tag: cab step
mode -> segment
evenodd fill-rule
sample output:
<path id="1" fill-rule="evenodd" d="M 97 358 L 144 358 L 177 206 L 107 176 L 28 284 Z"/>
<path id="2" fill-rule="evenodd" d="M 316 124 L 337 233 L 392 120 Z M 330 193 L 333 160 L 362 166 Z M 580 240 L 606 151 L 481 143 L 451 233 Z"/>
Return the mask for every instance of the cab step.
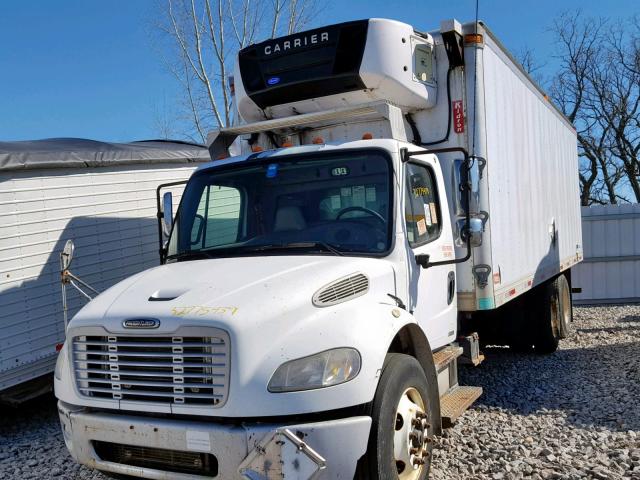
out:
<path id="1" fill-rule="evenodd" d="M 440 350 L 433 354 L 433 357 L 436 369 L 438 373 L 463 354 L 463 348 L 455 345 L 450 345 Z"/>
<path id="2" fill-rule="evenodd" d="M 464 386 L 455 386 L 445 393 L 440 399 L 442 426 L 444 428 L 451 428 L 455 422 L 481 395 L 483 391 L 482 387 Z"/>

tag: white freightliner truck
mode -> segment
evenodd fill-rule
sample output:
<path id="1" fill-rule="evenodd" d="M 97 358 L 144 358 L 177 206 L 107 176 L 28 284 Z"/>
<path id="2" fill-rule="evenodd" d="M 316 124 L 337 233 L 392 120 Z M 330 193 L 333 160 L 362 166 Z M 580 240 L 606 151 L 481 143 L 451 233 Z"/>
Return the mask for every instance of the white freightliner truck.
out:
<path id="1" fill-rule="evenodd" d="M 161 241 L 161 266 L 130 277 L 92 300 L 71 320 L 55 374 L 60 417 L 67 447 L 77 461 L 106 472 L 158 479 L 338 479 L 424 479 L 430 474 L 432 437 L 457 418 L 482 393 L 480 388 L 457 385 L 457 361 L 481 363 L 480 341 L 550 354 L 571 322 L 570 268 L 582 259 L 576 131 L 482 23 L 443 22 L 439 31 L 424 33 L 397 21 L 373 19 L 334 25 L 249 46 L 239 53 L 235 73 L 236 105 L 241 122 L 209 135 L 212 163 L 201 166 L 188 181 L 174 220 L 170 194 L 158 194 L 159 220 L 169 238 Z"/>

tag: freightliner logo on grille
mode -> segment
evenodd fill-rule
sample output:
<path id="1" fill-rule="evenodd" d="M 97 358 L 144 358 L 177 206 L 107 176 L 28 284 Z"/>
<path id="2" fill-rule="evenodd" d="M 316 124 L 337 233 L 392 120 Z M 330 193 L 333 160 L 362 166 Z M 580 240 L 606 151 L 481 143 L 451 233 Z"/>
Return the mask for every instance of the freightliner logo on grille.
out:
<path id="1" fill-rule="evenodd" d="M 124 328 L 147 329 L 154 329 L 160 327 L 160 321 L 157 319 L 127 319 L 129 320 L 124 320 L 122 324 Z"/>

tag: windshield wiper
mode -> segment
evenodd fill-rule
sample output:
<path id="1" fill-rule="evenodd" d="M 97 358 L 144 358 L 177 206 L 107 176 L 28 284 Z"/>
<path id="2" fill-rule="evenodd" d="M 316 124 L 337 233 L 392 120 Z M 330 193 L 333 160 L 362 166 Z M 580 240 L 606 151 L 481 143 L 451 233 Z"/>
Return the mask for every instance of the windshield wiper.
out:
<path id="1" fill-rule="evenodd" d="M 344 254 L 335 247 L 328 243 L 320 241 L 304 241 L 300 242 L 295 242 L 276 244 L 270 244 L 251 246 L 243 246 L 241 250 L 259 251 L 278 250 L 282 250 L 300 248 L 319 248 L 323 250 L 339 256 L 344 256 Z"/>

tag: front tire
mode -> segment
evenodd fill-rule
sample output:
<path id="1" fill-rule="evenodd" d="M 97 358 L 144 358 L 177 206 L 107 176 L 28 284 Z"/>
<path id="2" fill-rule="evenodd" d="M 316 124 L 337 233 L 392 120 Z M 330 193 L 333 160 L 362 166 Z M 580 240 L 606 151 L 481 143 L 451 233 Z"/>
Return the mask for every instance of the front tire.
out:
<path id="1" fill-rule="evenodd" d="M 357 478 L 371 480 L 424 480 L 428 478 L 431 464 L 433 443 L 434 423 L 429 402 L 429 388 L 423 368 L 416 359 L 408 355 L 394 353 L 387 355 L 372 407 L 372 425 L 367 453 L 359 464 Z"/>

